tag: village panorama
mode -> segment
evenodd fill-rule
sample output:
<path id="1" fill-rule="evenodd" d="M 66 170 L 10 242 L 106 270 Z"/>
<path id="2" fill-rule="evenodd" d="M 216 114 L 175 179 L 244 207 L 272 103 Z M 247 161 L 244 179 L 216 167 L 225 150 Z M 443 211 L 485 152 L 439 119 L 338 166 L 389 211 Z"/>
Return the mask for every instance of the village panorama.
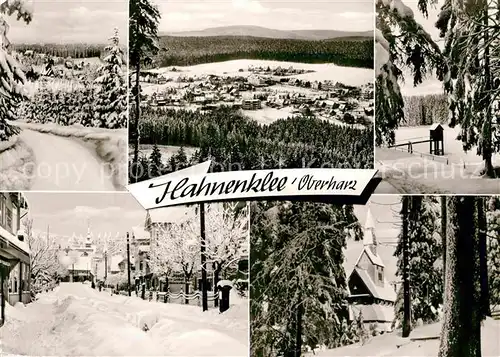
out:
<path id="1" fill-rule="evenodd" d="M 373 133 L 374 111 L 373 66 L 373 36 L 369 26 L 366 31 L 308 30 L 281 30 L 251 24 L 219 26 L 190 31 L 176 31 L 166 17 L 159 6 L 156 32 L 152 35 L 159 44 L 153 50 L 154 56 L 140 59 L 144 50 L 134 39 L 142 34 L 131 32 L 130 47 L 133 93 L 130 100 L 129 181 L 136 182 L 158 176 L 210 160 L 212 171 L 318 167 L 373 168 Z M 235 11 L 241 4 L 229 1 L 227 12 Z M 186 27 L 199 28 L 200 24 L 186 23 Z"/>

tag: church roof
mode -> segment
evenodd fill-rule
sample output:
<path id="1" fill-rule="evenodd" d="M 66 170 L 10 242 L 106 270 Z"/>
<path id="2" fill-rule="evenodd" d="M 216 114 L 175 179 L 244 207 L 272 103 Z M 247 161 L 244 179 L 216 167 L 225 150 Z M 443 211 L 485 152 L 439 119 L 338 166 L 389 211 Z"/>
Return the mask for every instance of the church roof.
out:
<path id="1" fill-rule="evenodd" d="M 366 231 L 366 229 L 375 229 L 375 225 L 373 217 L 370 209 L 368 207 L 367 215 L 364 227 Z"/>
<path id="2" fill-rule="evenodd" d="M 356 266 L 358 265 L 363 255 L 366 254 L 372 263 L 372 264 L 377 265 L 382 267 L 386 267 L 385 266 L 382 260 L 378 254 L 374 254 L 370 247 L 365 245 L 358 258 L 355 265 Z"/>
<path id="3" fill-rule="evenodd" d="M 385 306 L 377 304 L 366 305 L 358 304 L 351 304 L 349 307 L 349 317 L 352 322 L 357 319 L 361 313 L 364 322 L 377 322 L 382 323 L 382 326 L 387 327 L 383 329 L 391 332 L 390 323 L 391 325 L 393 321 L 395 316 L 393 306 Z M 384 322 L 385 323 L 389 324 L 389 326 L 384 326 Z"/>
<path id="4" fill-rule="evenodd" d="M 356 266 L 351 274 L 351 275 L 355 273 L 359 276 L 367 288 L 373 296 L 378 299 L 387 301 L 391 302 L 395 302 L 396 298 L 396 293 L 393 288 L 384 277 L 384 286 L 379 286 L 374 283 L 367 271 Z"/>

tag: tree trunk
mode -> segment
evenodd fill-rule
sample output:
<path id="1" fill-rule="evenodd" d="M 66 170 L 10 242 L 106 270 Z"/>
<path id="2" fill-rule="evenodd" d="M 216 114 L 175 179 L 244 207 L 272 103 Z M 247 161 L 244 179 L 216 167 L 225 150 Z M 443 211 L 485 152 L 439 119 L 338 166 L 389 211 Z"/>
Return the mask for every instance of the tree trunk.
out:
<path id="1" fill-rule="evenodd" d="M 411 312 L 410 289 L 409 274 L 408 270 L 409 260 L 409 255 L 408 228 L 408 221 L 409 217 L 410 201 L 413 198 L 409 196 L 404 196 L 402 204 L 403 217 L 402 221 L 403 227 L 402 225 L 403 261 L 403 323 L 402 325 L 403 329 L 402 333 L 402 337 L 409 337 L 411 330 Z"/>
<path id="2" fill-rule="evenodd" d="M 295 330 L 295 352 L 294 357 L 299 357 L 301 356 L 302 348 L 302 325 L 303 307 L 302 302 L 300 298 L 300 293 L 299 296 L 299 303 L 297 307 L 296 313 Z"/>
<path id="3" fill-rule="evenodd" d="M 477 231 L 478 237 L 477 237 L 479 252 L 478 251 L 479 257 L 480 285 L 480 295 L 481 317 L 483 319 L 487 316 L 491 316 L 490 301 L 489 292 L 488 277 L 487 254 L 487 230 L 486 207 L 486 197 L 478 197 L 476 201 L 477 217 L 478 226 Z"/>
<path id="4" fill-rule="evenodd" d="M 132 131 L 132 136 L 134 144 L 133 166 L 134 168 L 133 172 L 134 176 L 134 181 L 137 182 L 139 174 L 139 129 L 140 107 L 140 71 L 141 67 L 140 64 L 140 60 L 138 59 L 135 67 L 136 71 L 135 83 L 136 87 L 135 106 L 136 106 L 135 111 L 135 117 L 134 124 L 132 128 L 133 132 Z M 139 26 L 137 21 L 138 28 Z"/>
<path id="5" fill-rule="evenodd" d="M 169 279 L 167 275 L 165 279 L 164 292 L 167 292 L 169 288 Z"/>
<path id="6" fill-rule="evenodd" d="M 219 281 L 220 271 L 220 265 L 218 265 L 216 269 L 214 271 L 214 278 L 213 285 L 214 283 L 213 290 L 215 295 L 214 306 L 214 307 L 218 307 L 218 299 L 217 295 L 218 289 L 217 284 Z"/>
<path id="7" fill-rule="evenodd" d="M 454 196 L 448 198 L 447 210 L 448 216 L 447 224 L 445 297 L 446 301 L 444 319 L 442 327 L 440 347 L 438 357 L 481 357 L 480 315 L 478 296 L 478 288 L 475 282 L 476 272 L 478 267 L 477 246 L 475 239 L 476 222 L 474 220 L 475 198 L 470 196 Z"/>
<path id="8" fill-rule="evenodd" d="M 490 67 L 490 47 L 489 43 L 490 39 L 489 33 L 488 2 L 484 1 L 484 12 L 483 21 L 485 29 L 483 33 L 484 35 L 484 70 L 485 90 L 486 96 L 484 104 L 486 106 L 485 121 L 483 125 L 482 136 L 483 143 L 482 144 L 482 154 L 485 165 L 485 172 L 488 177 L 495 177 L 495 171 L 492 162 L 492 108 L 490 107 L 492 102 L 491 95 L 492 81 Z"/>
<path id="9" fill-rule="evenodd" d="M 442 252 L 443 252 L 442 256 L 443 282 L 443 286 L 445 285 L 446 281 L 446 272 L 445 268 L 446 264 L 446 246 L 447 228 L 446 230 L 447 224 L 447 210 L 446 206 L 447 202 L 446 196 L 442 196 L 440 197 L 441 201 L 441 230 L 442 248 Z M 443 304 L 447 303 L 444 299 L 446 297 L 444 293 L 444 288 L 443 291 Z"/>
<path id="10" fill-rule="evenodd" d="M 185 287 L 184 291 L 186 296 L 185 299 L 185 304 L 188 305 L 189 303 L 189 299 L 188 301 L 187 296 L 189 293 L 190 278 L 191 277 L 187 276 L 185 278 Z"/>

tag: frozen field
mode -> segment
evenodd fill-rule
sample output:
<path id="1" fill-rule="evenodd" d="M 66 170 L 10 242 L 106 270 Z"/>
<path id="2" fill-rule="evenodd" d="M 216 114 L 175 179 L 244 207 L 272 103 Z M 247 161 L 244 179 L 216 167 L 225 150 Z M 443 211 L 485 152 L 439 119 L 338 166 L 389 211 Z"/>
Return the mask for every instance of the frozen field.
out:
<path id="1" fill-rule="evenodd" d="M 17 355 L 40 356 L 214 356 L 248 356 L 248 301 L 232 295 L 232 307 L 222 315 L 215 308 L 203 313 L 200 307 L 144 301 L 138 298 L 117 295 L 111 296 L 106 292 L 99 292 L 81 283 L 63 283 L 52 292 L 42 294 L 39 299 L 25 307 L 19 304 L 14 307 L 7 305 L 6 312 L 6 323 L 2 328 L 1 340 L 2 356 Z"/>
<path id="2" fill-rule="evenodd" d="M 272 68 L 280 66 L 284 68 L 293 67 L 297 69 L 311 70 L 315 72 L 291 76 L 291 77 L 311 81 L 319 81 L 330 80 L 343 83 L 347 85 L 358 86 L 373 82 L 373 70 L 353 67 L 343 67 L 332 64 L 310 64 L 289 62 L 258 60 L 234 60 L 229 61 L 203 64 L 183 67 L 175 66 L 178 72 L 170 72 L 171 67 L 158 69 L 154 72 L 164 73 L 168 72 L 169 77 L 177 77 L 181 75 L 194 75 L 198 76 L 210 74 L 218 75 L 241 76 L 249 76 L 251 73 L 247 71 L 249 66 L 258 67 L 270 67 Z M 240 68 L 245 71 L 239 72 Z"/>
<path id="3" fill-rule="evenodd" d="M 413 144 L 414 154 L 406 152 L 406 146 L 398 149 L 376 148 L 375 153 L 376 167 L 393 187 L 392 188 L 386 184 L 379 186 L 375 193 L 395 193 L 390 191 L 395 187 L 399 193 L 435 193 L 494 194 L 500 192 L 500 180 L 482 177 L 481 172 L 484 166 L 481 156 L 476 155 L 476 147 L 467 153 L 463 152 L 461 141 L 455 140 L 460 129 L 444 126 L 444 156 L 437 157 L 429 156 L 429 143 Z M 400 128 L 396 133 L 396 143 L 421 140 L 429 137 L 429 126 Z M 500 166 L 500 155 L 496 154 L 493 159 L 493 165 Z"/>

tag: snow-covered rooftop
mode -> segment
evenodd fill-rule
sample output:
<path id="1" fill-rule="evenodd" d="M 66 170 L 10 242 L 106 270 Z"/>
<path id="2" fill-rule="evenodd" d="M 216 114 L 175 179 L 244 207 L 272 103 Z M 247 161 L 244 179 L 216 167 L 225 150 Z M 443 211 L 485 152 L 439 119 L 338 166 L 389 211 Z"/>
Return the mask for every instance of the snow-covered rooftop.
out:
<path id="1" fill-rule="evenodd" d="M 178 206 L 174 207 L 157 208 L 149 210 L 148 211 L 150 218 L 151 223 L 180 223 L 195 216 L 195 206 L 188 207 L 186 206 Z"/>
<path id="2" fill-rule="evenodd" d="M 70 265 L 67 270 L 83 271 L 92 270 L 92 260 L 90 256 L 81 256 L 76 260 L 74 264 Z"/>
<path id="3" fill-rule="evenodd" d="M 27 239 L 23 240 L 25 241 L 20 241 L 17 236 L 9 232 L 2 227 L 0 225 L 0 236 L 5 239 L 11 244 L 21 250 L 27 254 L 30 254 L 30 250 L 28 244 Z"/>
<path id="4" fill-rule="evenodd" d="M 113 272 L 118 272 L 120 271 L 119 264 L 123 262 L 126 259 L 121 255 L 115 255 L 111 257 L 110 262 L 110 271 Z"/>
<path id="5" fill-rule="evenodd" d="M 132 227 L 133 236 L 137 239 L 139 240 L 143 240 L 150 239 L 150 233 L 141 226 L 134 226 L 136 227 Z"/>
<path id="6" fill-rule="evenodd" d="M 376 285 L 371 278 L 366 270 L 356 267 L 355 266 L 354 270 L 360 277 L 364 283 L 371 293 L 375 298 L 391 302 L 395 302 L 396 298 L 396 293 L 393 288 L 384 277 L 384 285 L 380 286 Z"/>
<path id="7" fill-rule="evenodd" d="M 369 322 L 380 322 L 382 321 L 390 323 L 394 320 L 395 315 L 393 306 L 386 306 L 374 304 L 368 305 L 357 304 L 353 304 L 349 306 L 349 316 L 351 320 L 355 320 L 361 312 L 364 321 Z"/>

